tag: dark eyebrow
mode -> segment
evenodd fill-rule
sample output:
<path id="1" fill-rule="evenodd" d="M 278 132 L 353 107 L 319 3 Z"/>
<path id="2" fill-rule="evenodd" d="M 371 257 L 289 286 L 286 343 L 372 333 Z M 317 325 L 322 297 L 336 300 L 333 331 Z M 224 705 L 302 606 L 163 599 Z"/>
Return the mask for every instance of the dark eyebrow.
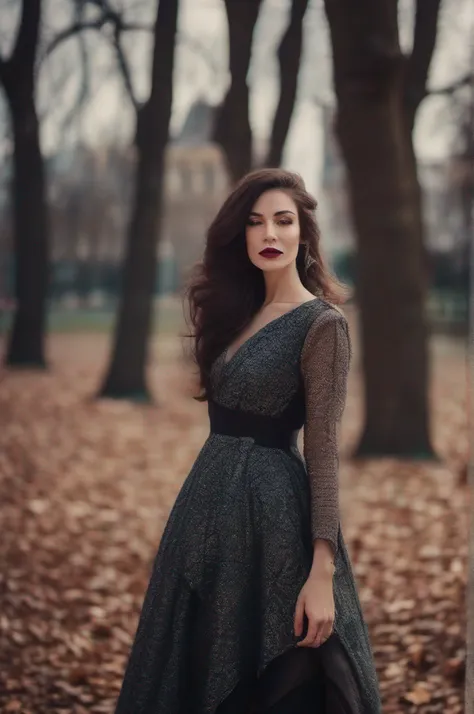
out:
<path id="1" fill-rule="evenodd" d="M 295 215 L 294 211 L 288 210 L 283 210 L 275 212 L 274 216 L 276 216 L 288 213 Z M 259 217 L 263 217 L 263 214 L 253 211 L 248 215 Z"/>

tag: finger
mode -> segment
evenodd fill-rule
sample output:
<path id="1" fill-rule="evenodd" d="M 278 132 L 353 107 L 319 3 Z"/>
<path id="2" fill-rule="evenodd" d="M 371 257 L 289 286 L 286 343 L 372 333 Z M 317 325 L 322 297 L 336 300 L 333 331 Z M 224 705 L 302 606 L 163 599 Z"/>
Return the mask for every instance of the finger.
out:
<path id="1" fill-rule="evenodd" d="M 325 625 L 326 625 L 325 621 L 321 621 L 319 625 L 313 641 L 313 647 L 319 647 L 322 642 L 322 638 L 324 633 Z"/>
<path id="2" fill-rule="evenodd" d="M 332 633 L 332 628 L 326 628 L 323 633 L 321 639 L 321 644 L 324 644 L 330 637 Z"/>
<path id="3" fill-rule="evenodd" d="M 306 637 L 301 642 L 297 643 L 297 646 L 312 646 L 318 630 L 319 622 L 315 620 L 311 619 L 309 622 L 308 631 Z"/>
<path id="4" fill-rule="evenodd" d="M 303 599 L 299 599 L 296 604 L 294 622 L 294 627 L 295 635 L 297 636 L 301 635 L 303 626 L 304 608 L 304 603 Z"/>
<path id="5" fill-rule="evenodd" d="M 332 622 L 330 619 L 326 619 L 316 639 L 317 646 L 319 646 L 325 642 L 329 637 L 330 633 L 332 629 Z"/>
<path id="6" fill-rule="evenodd" d="M 321 626 L 318 631 L 315 641 L 314 646 L 318 647 L 322 644 L 329 638 L 332 628 L 332 621 L 329 619 L 327 619 L 322 622 Z"/>

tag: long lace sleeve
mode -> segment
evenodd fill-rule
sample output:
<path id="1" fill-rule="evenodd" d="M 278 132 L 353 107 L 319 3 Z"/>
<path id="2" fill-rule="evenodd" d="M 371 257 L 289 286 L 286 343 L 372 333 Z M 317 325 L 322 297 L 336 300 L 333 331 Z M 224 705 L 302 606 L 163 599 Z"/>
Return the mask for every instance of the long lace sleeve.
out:
<path id="1" fill-rule="evenodd" d="M 347 321 L 344 315 L 331 306 L 315 319 L 307 333 L 301 355 L 301 368 L 304 384 L 306 409 L 303 451 L 310 483 L 311 499 L 311 520 L 313 541 L 318 538 L 327 539 L 331 544 L 335 555 L 338 549 L 339 511 L 339 483 L 338 479 L 339 457 L 338 450 L 340 421 L 344 410 L 347 388 L 347 380 L 352 351 Z"/>

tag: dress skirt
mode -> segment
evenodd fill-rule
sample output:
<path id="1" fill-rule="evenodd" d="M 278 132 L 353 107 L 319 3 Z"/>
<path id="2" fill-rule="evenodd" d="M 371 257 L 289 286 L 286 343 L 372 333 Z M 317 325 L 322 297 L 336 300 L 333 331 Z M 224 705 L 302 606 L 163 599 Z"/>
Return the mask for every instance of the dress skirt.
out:
<path id="1" fill-rule="evenodd" d="M 282 698 L 309 681 L 314 701 L 324 690 L 325 706 L 311 709 L 312 714 L 375 714 L 378 709 L 376 684 L 364 672 L 367 643 L 358 633 L 365 630 L 342 533 L 335 563 L 334 588 L 336 612 L 333 635 L 318 648 L 296 648 L 296 643 L 306 635 L 307 620 L 302 635 L 296 638 L 293 628 L 296 599 L 308 576 L 312 562 L 308 482 L 301 456 L 294 447 L 287 451 L 258 446 L 251 438 L 236 438 L 212 433 L 205 443 L 172 508 L 156 556 L 115 714 L 221 714 L 227 712 L 271 711 L 270 707 L 285 704 Z M 286 664 L 272 680 L 271 668 Z"/>

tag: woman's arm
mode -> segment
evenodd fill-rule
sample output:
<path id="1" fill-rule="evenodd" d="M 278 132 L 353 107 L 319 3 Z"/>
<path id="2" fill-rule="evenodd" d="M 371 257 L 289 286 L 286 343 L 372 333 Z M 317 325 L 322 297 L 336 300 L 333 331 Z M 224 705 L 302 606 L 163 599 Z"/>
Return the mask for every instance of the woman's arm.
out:
<path id="1" fill-rule="evenodd" d="M 338 478 L 339 460 L 338 448 L 340 423 L 346 400 L 347 380 L 352 352 L 348 325 L 345 317 L 337 308 L 329 307 L 311 325 L 306 336 L 301 355 L 301 367 L 305 390 L 306 413 L 304 429 L 304 455 L 310 483 L 311 497 L 311 521 L 314 550 L 312 571 L 329 572 L 338 548 L 339 512 L 339 482 Z"/>

